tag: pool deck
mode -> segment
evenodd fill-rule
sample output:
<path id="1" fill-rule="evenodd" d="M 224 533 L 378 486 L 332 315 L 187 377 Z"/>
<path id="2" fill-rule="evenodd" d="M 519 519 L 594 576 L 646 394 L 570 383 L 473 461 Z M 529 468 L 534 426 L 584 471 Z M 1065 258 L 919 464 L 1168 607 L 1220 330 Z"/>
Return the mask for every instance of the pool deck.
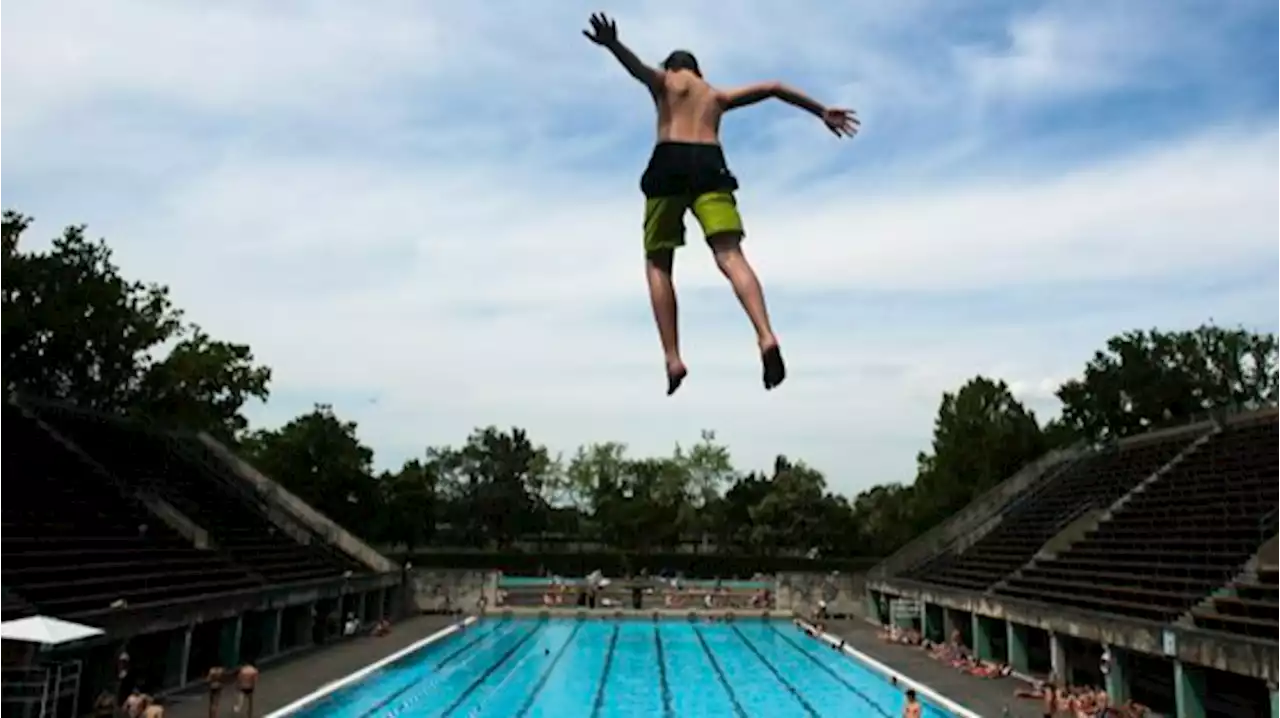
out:
<path id="1" fill-rule="evenodd" d="M 262 666 L 258 687 L 255 693 L 254 718 L 259 718 L 281 708 L 331 682 L 342 678 L 420 640 L 461 619 L 453 616 L 427 615 L 411 618 L 394 625 L 390 634 L 382 637 L 363 636 Z M 209 718 L 206 691 L 196 690 L 166 697 L 166 718 Z M 233 717 L 234 690 L 226 690 L 220 703 L 220 716 Z"/>
<path id="2" fill-rule="evenodd" d="M 1041 715 L 1038 702 L 1012 696 L 1015 690 L 1026 687 L 1025 683 L 1015 678 L 983 679 L 968 675 L 932 659 L 920 648 L 886 643 L 876 638 L 877 628 L 861 621 L 832 621 L 826 627 L 827 632 L 840 636 L 847 645 L 910 678 L 931 688 L 946 697 L 982 716 L 1000 718 L 1003 709 L 1008 707 L 1008 715 L 1017 718 L 1037 718 Z"/>

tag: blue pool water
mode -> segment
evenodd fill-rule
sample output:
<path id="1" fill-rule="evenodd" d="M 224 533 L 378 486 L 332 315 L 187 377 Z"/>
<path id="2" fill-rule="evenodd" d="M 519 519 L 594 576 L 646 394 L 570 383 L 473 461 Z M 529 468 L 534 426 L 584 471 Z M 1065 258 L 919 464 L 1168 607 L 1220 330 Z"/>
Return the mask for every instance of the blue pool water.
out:
<path id="1" fill-rule="evenodd" d="M 810 639 L 790 622 L 744 619 L 731 623 L 693 623 L 681 620 L 590 619 L 486 619 L 396 661 L 296 712 L 298 718 L 446 717 L 541 718 L 765 718 L 869 717 L 896 718 L 902 713 L 903 693 L 880 675 L 818 640 Z M 950 718 L 952 714 L 925 702 L 924 714 L 930 718 Z"/>

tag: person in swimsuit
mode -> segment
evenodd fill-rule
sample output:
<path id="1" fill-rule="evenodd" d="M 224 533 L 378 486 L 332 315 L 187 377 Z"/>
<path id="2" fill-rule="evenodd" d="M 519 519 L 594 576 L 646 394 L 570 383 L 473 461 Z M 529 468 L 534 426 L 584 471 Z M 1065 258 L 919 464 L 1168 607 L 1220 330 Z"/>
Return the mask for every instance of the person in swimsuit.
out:
<path id="1" fill-rule="evenodd" d="M 224 668 L 220 666 L 215 666 L 210 668 L 207 675 L 208 699 L 208 710 L 210 718 L 217 718 L 219 711 L 221 693 L 226 677 L 226 672 Z"/>
<path id="2" fill-rule="evenodd" d="M 644 240 L 647 278 L 651 301 L 665 357 L 669 396 L 678 389 L 688 372 L 679 352 L 677 302 L 672 277 L 674 250 L 684 244 L 684 214 L 691 210 L 700 224 L 719 269 L 729 281 L 755 329 L 763 366 L 764 388 L 773 389 L 784 381 L 786 372 L 778 342 L 770 324 L 761 285 L 741 249 L 744 228 L 734 195 L 739 183 L 729 169 L 718 136 L 723 113 L 774 97 L 800 108 L 820 119 L 838 137 L 855 135 L 860 124 L 851 110 L 825 107 L 799 91 L 777 82 L 760 83 L 732 90 L 718 90 L 704 81 L 697 59 L 687 51 L 674 51 L 657 69 L 647 65 L 619 41 L 616 22 L 602 14 L 594 14 L 584 35 L 592 42 L 609 50 L 630 74 L 648 88 L 655 102 L 657 113 L 657 142 L 640 184 L 645 197 Z"/>
<path id="3" fill-rule="evenodd" d="M 908 689 L 906 692 L 906 700 L 902 714 L 903 718 L 921 718 L 922 714 L 922 706 L 918 701 L 916 693 L 914 689 Z"/>
<path id="4" fill-rule="evenodd" d="M 259 670 L 248 661 L 237 670 L 236 678 L 237 686 L 240 692 L 232 712 L 239 714 L 243 708 L 246 718 L 253 718 L 253 695 L 259 675 Z"/>
<path id="5" fill-rule="evenodd" d="M 151 695 L 143 696 L 141 718 L 164 718 L 165 710 L 163 704 Z"/>

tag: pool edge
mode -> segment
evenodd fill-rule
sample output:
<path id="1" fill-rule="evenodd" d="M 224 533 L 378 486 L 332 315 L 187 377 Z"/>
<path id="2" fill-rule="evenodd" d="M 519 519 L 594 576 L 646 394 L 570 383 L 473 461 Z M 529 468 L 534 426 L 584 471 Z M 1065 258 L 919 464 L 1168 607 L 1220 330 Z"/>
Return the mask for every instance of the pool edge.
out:
<path id="1" fill-rule="evenodd" d="M 833 647 L 840 647 L 844 653 L 883 675 L 896 679 L 898 683 L 913 689 L 919 694 L 928 698 L 930 702 L 954 714 L 959 718 L 984 718 L 981 714 L 963 706 L 930 687 L 895 670 L 868 655 L 853 648 L 836 635 L 824 632 L 819 633 L 814 625 L 801 619 L 795 619 L 799 624 Z"/>
<path id="2" fill-rule="evenodd" d="M 333 680 L 314 691 L 266 715 L 262 718 L 285 718 L 312 704 L 342 688 L 359 681 L 385 666 L 425 647 L 444 639 L 460 630 L 473 624 L 479 619 L 475 616 L 469 616 L 450 625 L 343 677 Z"/>

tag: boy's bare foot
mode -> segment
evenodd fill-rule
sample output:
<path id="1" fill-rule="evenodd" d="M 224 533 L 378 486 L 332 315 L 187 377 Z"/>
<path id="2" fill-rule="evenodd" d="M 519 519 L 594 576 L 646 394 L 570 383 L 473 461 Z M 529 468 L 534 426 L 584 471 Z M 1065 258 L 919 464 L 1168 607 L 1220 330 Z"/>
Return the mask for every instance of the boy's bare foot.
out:
<path id="1" fill-rule="evenodd" d="M 689 371 L 682 362 L 678 361 L 674 363 L 669 362 L 667 366 L 667 373 L 668 383 L 667 396 L 670 396 L 678 390 Z"/>
<path id="2" fill-rule="evenodd" d="M 761 357 L 763 368 L 763 382 L 766 390 L 772 390 L 782 383 L 786 377 L 786 370 L 779 346 L 776 341 L 761 348 Z"/>

